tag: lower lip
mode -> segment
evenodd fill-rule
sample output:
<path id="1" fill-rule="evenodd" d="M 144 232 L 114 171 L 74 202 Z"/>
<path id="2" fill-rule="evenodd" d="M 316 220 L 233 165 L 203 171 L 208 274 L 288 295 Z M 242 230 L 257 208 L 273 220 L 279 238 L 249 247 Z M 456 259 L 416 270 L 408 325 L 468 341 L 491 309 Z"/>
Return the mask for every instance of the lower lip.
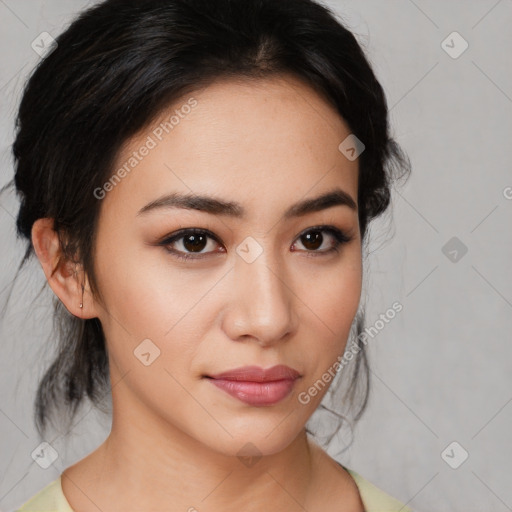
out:
<path id="1" fill-rule="evenodd" d="M 232 396 L 250 405 L 259 406 L 272 405 L 284 399 L 291 391 L 296 381 L 288 379 L 276 381 L 260 382 L 238 381 L 218 379 L 209 379 L 212 383 Z"/>

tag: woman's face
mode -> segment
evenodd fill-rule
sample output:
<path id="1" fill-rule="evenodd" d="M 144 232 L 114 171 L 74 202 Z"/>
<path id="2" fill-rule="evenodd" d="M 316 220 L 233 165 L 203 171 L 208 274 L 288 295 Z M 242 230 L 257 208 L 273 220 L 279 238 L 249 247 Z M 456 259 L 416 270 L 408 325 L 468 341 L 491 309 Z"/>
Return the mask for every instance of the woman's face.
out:
<path id="1" fill-rule="evenodd" d="M 329 387 L 317 385 L 343 352 L 360 299 L 362 275 L 361 244 L 357 213 L 358 161 L 346 158 L 337 147 L 351 132 L 340 116 L 311 89 L 288 75 L 256 82 L 224 80 L 183 98 L 122 149 L 112 174 L 118 176 L 103 188 L 95 258 L 98 285 L 105 303 L 90 303 L 84 311 L 99 317 L 107 340 L 113 385 L 114 421 L 130 421 L 144 425 L 145 433 L 156 427 L 189 437 L 219 452 L 232 456 L 250 441 L 262 455 L 275 453 L 286 447 L 301 431 Z M 206 377 L 240 367 L 257 366 L 264 369 L 283 364 L 299 373 L 297 380 L 268 383 L 236 384 Z M 338 245 L 337 230 L 351 239 Z M 331 200 L 308 202 L 331 193 Z M 318 393 L 307 393 L 316 382 Z M 198 230 L 176 236 L 180 230 Z"/>

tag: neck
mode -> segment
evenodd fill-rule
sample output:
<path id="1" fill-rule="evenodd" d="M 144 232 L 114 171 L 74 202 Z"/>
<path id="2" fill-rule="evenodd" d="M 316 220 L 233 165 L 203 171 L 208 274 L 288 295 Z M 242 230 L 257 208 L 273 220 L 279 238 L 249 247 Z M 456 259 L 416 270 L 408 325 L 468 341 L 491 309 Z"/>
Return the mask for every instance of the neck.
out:
<path id="1" fill-rule="evenodd" d="M 309 502 L 316 475 L 314 462 L 318 448 L 311 444 L 304 429 L 283 449 L 275 453 L 250 459 L 218 452 L 161 418 L 156 418 L 137 400 L 132 401 L 132 407 L 126 407 L 126 397 L 123 397 L 123 407 L 117 407 L 114 399 L 112 430 L 104 443 L 86 458 L 65 471 L 62 485 L 69 502 L 75 510 L 161 510 L 181 511 L 220 510 L 226 512 L 243 510 L 248 512 L 268 509 L 284 511 L 303 510 Z"/>

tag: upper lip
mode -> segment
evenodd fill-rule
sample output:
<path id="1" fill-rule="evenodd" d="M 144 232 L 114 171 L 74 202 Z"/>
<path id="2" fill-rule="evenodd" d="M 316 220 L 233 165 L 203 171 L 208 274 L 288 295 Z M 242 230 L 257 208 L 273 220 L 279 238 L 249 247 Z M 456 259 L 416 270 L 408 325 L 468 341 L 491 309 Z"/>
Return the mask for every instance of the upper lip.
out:
<path id="1" fill-rule="evenodd" d="M 207 375 L 208 378 L 239 381 L 265 382 L 283 380 L 292 380 L 301 376 L 298 371 L 285 365 L 277 365 L 267 369 L 256 366 L 250 366 L 240 367 L 217 374 Z"/>

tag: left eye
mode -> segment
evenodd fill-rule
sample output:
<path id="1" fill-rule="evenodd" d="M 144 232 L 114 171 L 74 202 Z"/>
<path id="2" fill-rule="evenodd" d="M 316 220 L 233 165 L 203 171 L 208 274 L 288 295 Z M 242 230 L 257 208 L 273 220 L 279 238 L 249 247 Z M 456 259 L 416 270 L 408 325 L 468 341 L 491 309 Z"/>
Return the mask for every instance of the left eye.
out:
<path id="1" fill-rule="evenodd" d="M 333 251 L 338 251 L 341 245 L 350 241 L 351 237 L 347 236 L 345 233 L 338 229 L 333 227 L 321 227 L 311 228 L 299 236 L 298 239 L 305 246 L 307 251 L 311 251 L 315 253 L 329 253 Z M 327 233 L 329 237 L 333 240 L 331 247 L 322 251 L 318 251 L 317 249 L 322 246 L 325 240 L 325 236 L 321 233 Z"/>
<path id="2" fill-rule="evenodd" d="M 208 241 L 212 240 L 216 243 L 220 243 L 215 235 L 208 230 L 193 228 L 189 228 L 180 231 L 163 240 L 159 245 L 164 246 L 168 252 L 180 259 L 201 259 L 213 251 L 208 251 L 202 252 L 208 245 Z M 339 251 L 339 247 L 343 244 L 348 242 L 353 239 L 342 231 L 332 226 L 318 226 L 301 233 L 297 239 L 312 256 L 317 256 L 335 251 Z M 327 233 L 328 237 L 332 238 L 331 247 L 323 250 L 318 250 L 325 243 L 325 235 L 322 233 Z M 219 252 L 225 252 L 224 248 Z M 296 241 L 292 247 L 295 247 Z"/>

